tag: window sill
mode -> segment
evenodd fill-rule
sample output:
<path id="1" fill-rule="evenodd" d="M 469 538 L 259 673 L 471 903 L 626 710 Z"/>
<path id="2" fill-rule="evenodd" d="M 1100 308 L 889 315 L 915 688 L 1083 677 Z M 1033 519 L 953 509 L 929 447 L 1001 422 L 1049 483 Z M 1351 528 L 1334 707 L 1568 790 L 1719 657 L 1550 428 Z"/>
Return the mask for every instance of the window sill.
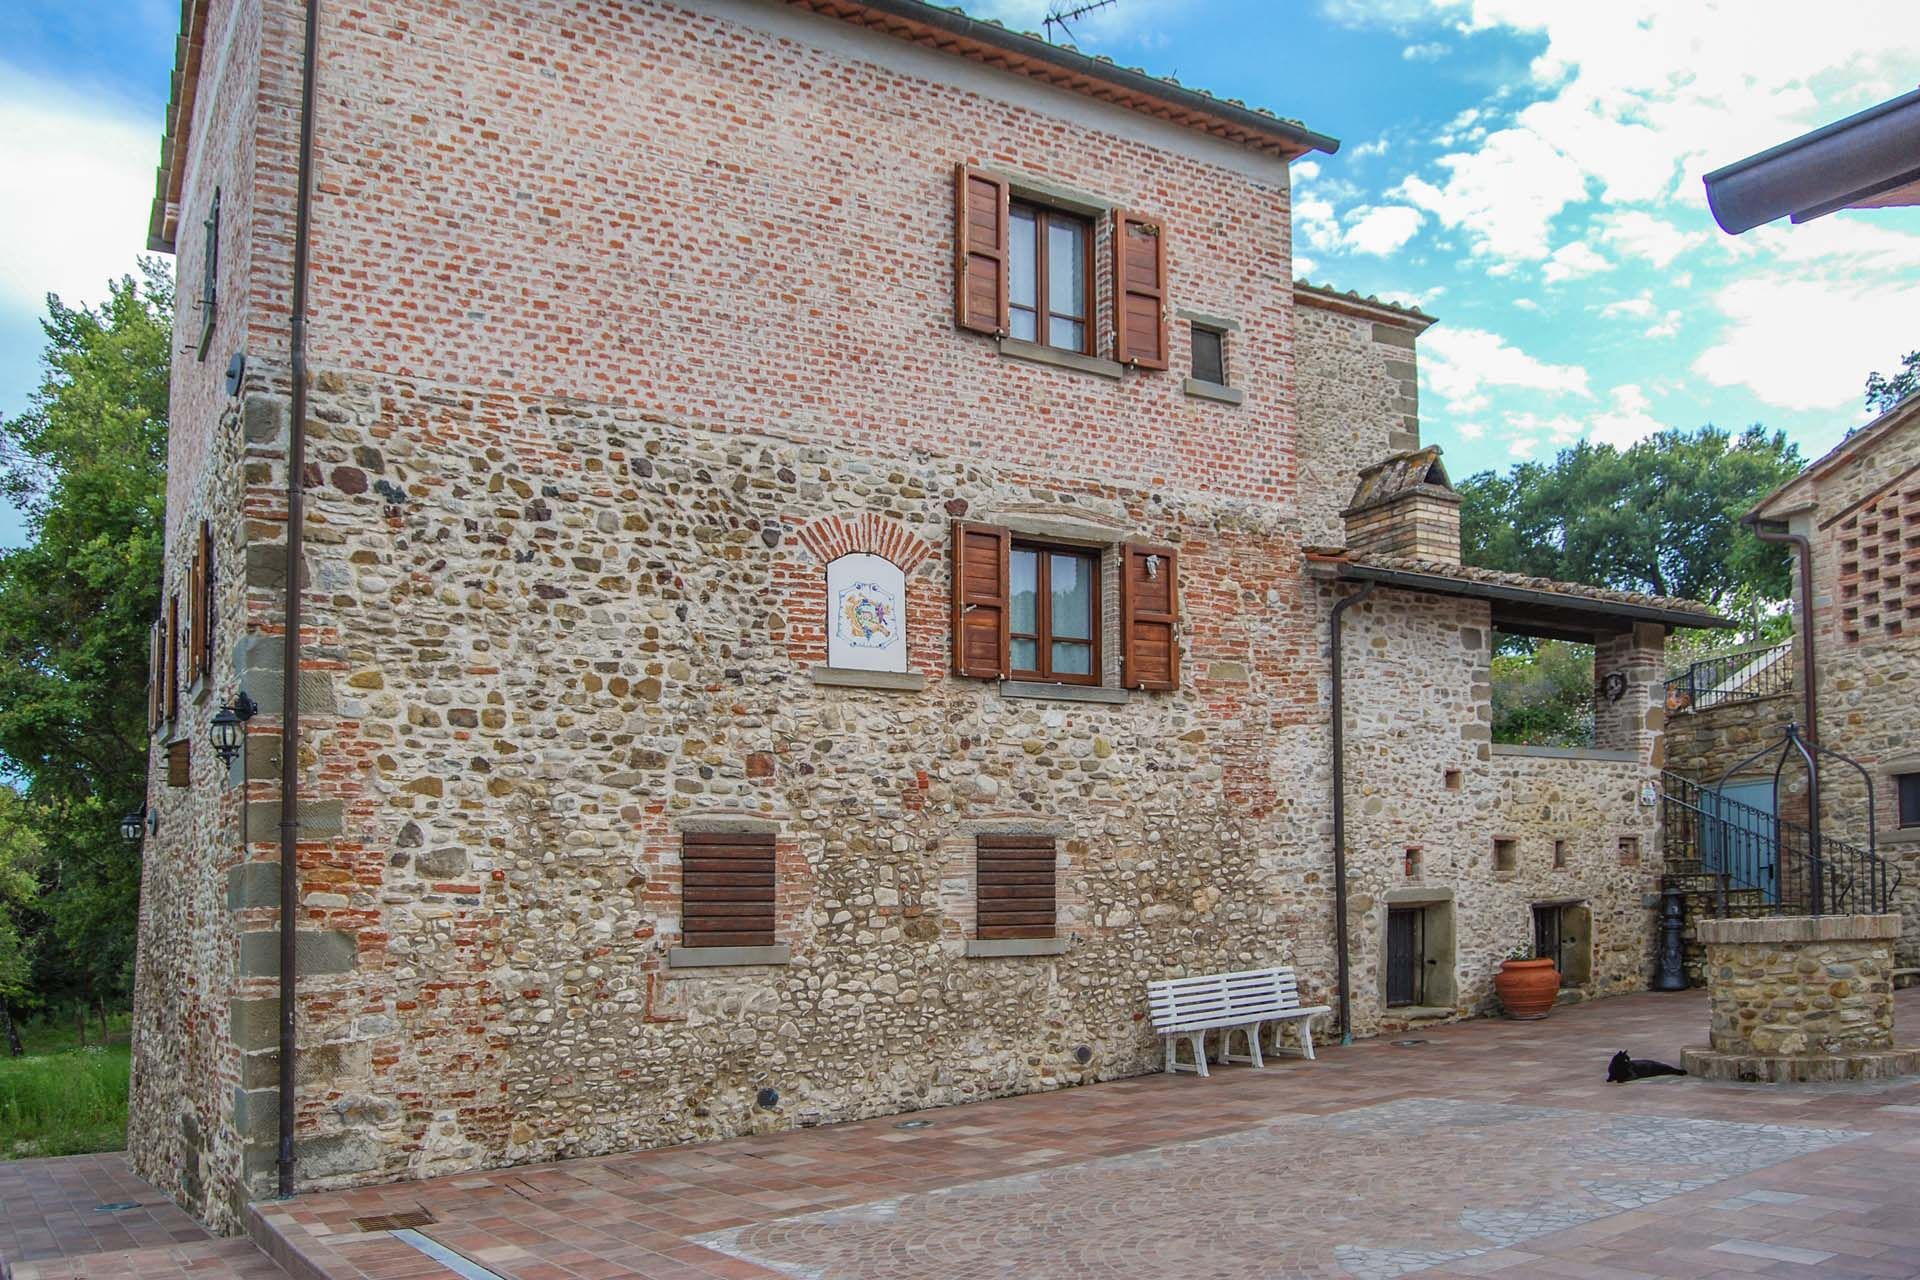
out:
<path id="1" fill-rule="evenodd" d="M 1387 1005 L 1385 1011 L 1388 1017 L 1422 1020 L 1452 1017 L 1456 1013 L 1452 1007 L 1430 1006 L 1401 1006 Z"/>
<path id="2" fill-rule="evenodd" d="M 1877 834 L 1877 843 L 1883 845 L 1901 845 L 1920 844 L 1920 826 L 1911 826 L 1891 829 Z"/>
<path id="3" fill-rule="evenodd" d="M 1121 379 L 1125 368 L 1118 362 L 1008 337 L 997 338 L 997 348 L 1001 356 L 1090 374 L 1115 380 Z"/>
<path id="4" fill-rule="evenodd" d="M 1189 377 L 1184 380 L 1184 391 L 1187 396 L 1212 400 L 1236 406 L 1244 404 L 1245 392 L 1241 389 Z"/>
<path id="5" fill-rule="evenodd" d="M 809 679 L 817 686 L 915 692 L 924 690 L 927 683 L 926 675 L 915 672 L 900 673 L 837 668 L 816 664 L 809 668 Z"/>
<path id="6" fill-rule="evenodd" d="M 770 946 L 721 947 L 673 947 L 669 949 L 668 966 L 673 969 L 757 965 L 785 965 L 790 963 L 790 946 L 786 944 L 775 944 Z"/>
<path id="7" fill-rule="evenodd" d="M 1002 697 L 1118 705 L 1129 703 L 1131 695 L 1128 690 L 1101 686 L 1062 684 L 1014 680 L 1003 680 L 999 687 Z"/>
<path id="8" fill-rule="evenodd" d="M 211 682 L 202 676 L 196 678 L 189 687 L 187 691 L 187 700 L 194 705 L 199 705 L 205 702 L 211 690 Z"/>
<path id="9" fill-rule="evenodd" d="M 1639 763 L 1641 758 L 1638 751 L 1595 748 L 1567 748 L 1501 743 L 1492 743 L 1492 755 L 1500 756 L 1626 763 Z"/>
<path id="10" fill-rule="evenodd" d="M 970 958 L 1045 956 L 1065 954 L 1068 949 L 1068 939 L 1061 937 L 1045 939 L 967 939 L 966 955 Z"/>

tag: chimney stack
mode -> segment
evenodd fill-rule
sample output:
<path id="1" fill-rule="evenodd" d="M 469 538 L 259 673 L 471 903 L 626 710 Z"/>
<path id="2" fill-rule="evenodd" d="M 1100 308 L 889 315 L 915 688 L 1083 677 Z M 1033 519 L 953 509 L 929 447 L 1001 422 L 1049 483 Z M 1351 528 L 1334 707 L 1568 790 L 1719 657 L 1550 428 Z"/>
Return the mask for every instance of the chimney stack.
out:
<path id="1" fill-rule="evenodd" d="M 1362 471 L 1354 496 L 1344 514 L 1348 553 L 1356 557 L 1387 556 L 1457 565 L 1461 563 L 1459 496 L 1452 488 L 1440 459 L 1440 447 L 1434 445 L 1395 455 Z"/>

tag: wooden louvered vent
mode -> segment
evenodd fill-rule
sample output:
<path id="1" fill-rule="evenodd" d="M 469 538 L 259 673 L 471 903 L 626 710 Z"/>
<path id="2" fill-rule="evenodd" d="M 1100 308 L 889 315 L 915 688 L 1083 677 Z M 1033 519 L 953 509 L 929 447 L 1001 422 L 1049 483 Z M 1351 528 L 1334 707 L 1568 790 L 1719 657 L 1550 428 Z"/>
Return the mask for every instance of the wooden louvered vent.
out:
<path id="1" fill-rule="evenodd" d="M 1010 836 L 981 836 L 977 838 L 977 937 L 981 939 L 1043 939 L 1055 937 L 1056 913 L 1056 849 L 1053 837 L 1018 835 Z"/>
<path id="2" fill-rule="evenodd" d="M 688 947 L 745 947 L 774 945 L 776 885 L 773 835 L 769 833 L 687 833 L 683 838 L 682 881 L 682 943 Z"/>

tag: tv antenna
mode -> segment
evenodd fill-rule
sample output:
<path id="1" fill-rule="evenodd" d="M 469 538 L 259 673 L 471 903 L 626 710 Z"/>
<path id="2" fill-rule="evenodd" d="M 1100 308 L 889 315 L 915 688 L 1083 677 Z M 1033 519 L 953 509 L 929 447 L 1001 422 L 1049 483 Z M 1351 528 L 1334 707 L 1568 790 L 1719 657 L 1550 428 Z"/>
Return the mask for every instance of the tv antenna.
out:
<path id="1" fill-rule="evenodd" d="M 1043 30 L 1050 44 L 1053 40 L 1053 31 L 1057 25 L 1063 34 L 1070 34 L 1070 24 L 1075 20 L 1089 13 L 1116 4 L 1118 0 L 1089 0 L 1069 10 L 1060 9 L 1058 2 L 1050 8 L 1043 21 Z"/>

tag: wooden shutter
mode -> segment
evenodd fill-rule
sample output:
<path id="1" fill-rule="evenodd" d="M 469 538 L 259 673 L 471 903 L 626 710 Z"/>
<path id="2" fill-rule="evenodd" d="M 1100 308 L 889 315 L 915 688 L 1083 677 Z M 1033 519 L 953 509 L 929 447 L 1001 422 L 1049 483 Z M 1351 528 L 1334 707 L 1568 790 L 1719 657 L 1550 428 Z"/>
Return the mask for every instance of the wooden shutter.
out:
<path id="1" fill-rule="evenodd" d="M 952 622 L 954 669 L 958 675 L 989 679 L 1005 678 L 1009 670 L 1009 584 L 1011 533 L 1005 528 L 958 521 L 953 527 L 952 584 Z"/>
<path id="2" fill-rule="evenodd" d="M 191 759 L 191 739 L 182 738 L 168 744 L 166 751 L 168 787 L 183 788 L 191 785 L 190 763 Z"/>
<path id="3" fill-rule="evenodd" d="M 179 704 L 179 601 L 177 592 L 168 598 L 166 618 L 165 657 L 164 671 L 165 687 L 165 719 L 171 722 L 177 719 Z"/>
<path id="4" fill-rule="evenodd" d="M 1178 552 L 1171 548 L 1128 543 L 1122 548 L 1121 583 L 1122 683 L 1124 687 L 1155 690 L 1174 690 L 1179 684 L 1178 619 Z"/>
<path id="5" fill-rule="evenodd" d="M 164 658 L 161 621 L 156 620 L 150 625 L 148 703 L 149 732 L 156 732 L 162 721 L 162 701 Z"/>
<path id="6" fill-rule="evenodd" d="M 210 523 L 203 520 L 200 527 L 195 569 L 193 624 L 194 645 L 190 657 L 191 668 L 198 677 L 211 677 L 213 668 L 214 574 L 212 533 Z"/>
<path id="7" fill-rule="evenodd" d="M 1161 221 L 1122 211 L 1115 211 L 1113 232 L 1114 256 L 1115 357 L 1120 363 L 1161 370 L 1168 368 L 1167 329 L 1165 318 L 1166 277 L 1165 256 L 1166 228 Z"/>
<path id="8" fill-rule="evenodd" d="M 1008 321 L 1007 247 L 1008 243 L 1008 185 L 1004 180 L 961 165 L 956 167 L 956 322 L 962 328 L 997 335 L 1006 333 Z"/>
<path id="9" fill-rule="evenodd" d="M 774 944 L 775 894 L 774 836 L 769 833 L 686 833 L 682 839 L 682 944 L 691 947 L 770 946 Z"/>
<path id="10" fill-rule="evenodd" d="M 1054 938 L 1056 923 L 1056 858 L 1055 839 L 1043 836 L 982 836 L 977 837 L 977 903 L 976 934 L 979 939 Z"/>

